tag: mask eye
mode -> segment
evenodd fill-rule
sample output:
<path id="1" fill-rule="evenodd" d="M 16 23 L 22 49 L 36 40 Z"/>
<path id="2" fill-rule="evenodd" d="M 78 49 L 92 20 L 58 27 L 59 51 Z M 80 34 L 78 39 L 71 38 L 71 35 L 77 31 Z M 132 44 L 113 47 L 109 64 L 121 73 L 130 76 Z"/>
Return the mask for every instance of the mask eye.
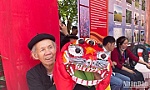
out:
<path id="1" fill-rule="evenodd" d="M 75 51 L 76 53 L 80 53 L 81 49 L 80 48 L 76 48 Z"/>
<path id="2" fill-rule="evenodd" d="M 97 55 L 97 59 L 102 60 L 107 60 L 108 59 L 108 55 L 106 53 L 102 52 L 98 52 Z"/>
<path id="3" fill-rule="evenodd" d="M 69 46 L 68 49 L 69 54 L 73 55 L 74 56 L 83 56 L 84 52 L 83 53 L 83 48 L 82 47 L 73 45 L 74 46 Z"/>
<path id="4" fill-rule="evenodd" d="M 85 40 L 84 42 L 84 39 L 79 39 L 78 42 L 80 44 L 84 44 Z"/>
<path id="5" fill-rule="evenodd" d="M 89 43 L 92 47 L 94 45 L 94 41 L 89 41 Z"/>
<path id="6" fill-rule="evenodd" d="M 89 46 L 94 46 L 96 42 L 94 40 L 87 38 L 86 40 L 87 44 L 91 45 Z"/>
<path id="7" fill-rule="evenodd" d="M 106 54 L 101 54 L 101 58 L 104 59 L 106 58 Z"/>

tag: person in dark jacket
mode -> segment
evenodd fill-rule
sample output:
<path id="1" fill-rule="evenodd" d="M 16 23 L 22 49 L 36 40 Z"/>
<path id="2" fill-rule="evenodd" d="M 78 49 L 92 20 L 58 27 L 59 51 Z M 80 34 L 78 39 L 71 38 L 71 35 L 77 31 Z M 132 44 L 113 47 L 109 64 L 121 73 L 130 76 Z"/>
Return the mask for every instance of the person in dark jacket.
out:
<path id="1" fill-rule="evenodd" d="M 61 21 L 61 15 L 59 13 L 59 20 L 60 34 L 60 49 L 63 47 L 66 42 L 70 41 L 68 37 L 69 35 L 66 24 L 64 23 L 66 22 Z"/>
<path id="2" fill-rule="evenodd" d="M 72 26 L 72 31 L 71 35 L 75 35 L 75 37 L 78 33 L 78 29 L 77 26 Z"/>
<path id="3" fill-rule="evenodd" d="M 76 35 L 69 34 L 67 28 L 67 27 L 64 21 L 61 21 L 61 16 L 59 13 L 59 19 L 60 33 L 60 49 L 67 43 L 73 40 L 79 39 L 78 38 Z"/>
<path id="4" fill-rule="evenodd" d="M 40 60 L 41 63 L 35 66 L 28 71 L 27 72 L 26 76 L 29 89 L 30 90 L 56 90 L 53 79 L 53 69 L 55 61 L 56 57 L 55 59 L 56 53 L 56 45 L 54 36 L 53 36 L 49 34 L 41 33 L 43 34 L 39 34 L 32 38 L 30 42 L 28 43 L 28 47 L 31 51 L 31 57 L 32 55 L 33 59 Z"/>

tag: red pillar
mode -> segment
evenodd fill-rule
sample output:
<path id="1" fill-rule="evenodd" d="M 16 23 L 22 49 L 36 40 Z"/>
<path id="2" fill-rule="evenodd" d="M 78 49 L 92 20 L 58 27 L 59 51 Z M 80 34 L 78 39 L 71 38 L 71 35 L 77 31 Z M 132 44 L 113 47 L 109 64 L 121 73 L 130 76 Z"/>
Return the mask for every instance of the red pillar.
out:
<path id="1" fill-rule="evenodd" d="M 40 62 L 39 61 L 31 60 L 29 48 L 28 50 L 27 45 L 30 39 L 38 33 L 48 33 L 53 34 L 56 38 L 57 47 L 59 50 L 59 32 L 58 17 L 57 0 L 0 0 L 0 53 L 2 56 L 2 60 L 5 77 L 7 86 L 7 90 L 28 90 L 27 84 L 26 81 L 26 75 L 25 77 L 27 70 L 28 70 L 36 64 Z"/>

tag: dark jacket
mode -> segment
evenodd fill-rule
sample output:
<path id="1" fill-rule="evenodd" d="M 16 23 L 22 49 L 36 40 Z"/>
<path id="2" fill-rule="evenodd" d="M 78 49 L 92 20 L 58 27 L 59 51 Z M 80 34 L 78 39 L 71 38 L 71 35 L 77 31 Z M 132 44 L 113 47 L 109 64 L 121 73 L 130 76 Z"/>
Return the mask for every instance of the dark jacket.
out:
<path id="1" fill-rule="evenodd" d="M 60 50 L 67 42 L 71 41 L 70 40 L 67 35 L 64 35 L 61 31 L 60 33 Z"/>
<path id="2" fill-rule="evenodd" d="M 30 90 L 55 90 L 55 86 L 54 84 L 53 86 L 53 81 L 51 81 L 49 75 L 48 77 L 47 72 L 44 66 L 40 63 L 40 64 L 37 65 L 32 68 L 27 72 L 26 76 L 29 89 Z M 52 89 L 53 87 L 54 89 Z"/>
<path id="3" fill-rule="evenodd" d="M 70 42 L 70 39 L 78 39 L 78 37 L 74 35 L 64 35 L 61 31 L 60 33 L 60 50 L 66 43 Z"/>

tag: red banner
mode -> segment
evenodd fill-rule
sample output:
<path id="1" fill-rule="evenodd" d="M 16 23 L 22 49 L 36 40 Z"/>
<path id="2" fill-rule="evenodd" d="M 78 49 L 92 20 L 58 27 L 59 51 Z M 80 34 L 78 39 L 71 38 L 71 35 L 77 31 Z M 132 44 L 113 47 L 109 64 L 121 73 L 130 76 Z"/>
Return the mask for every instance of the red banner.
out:
<path id="1" fill-rule="evenodd" d="M 59 32 L 58 15 L 57 0 L 0 0 L 0 43 L 1 41 L 0 48 L 0 52 L 2 60 L 3 67 L 7 88 L 7 90 L 28 90 L 27 84 L 26 81 L 26 74 L 27 70 L 28 70 L 39 62 L 40 61 L 36 61 L 31 58 L 29 48 L 28 50 L 27 45 L 31 38 L 37 34 L 38 33 L 48 33 L 53 34 L 56 38 L 56 42 L 59 50 Z"/>
<path id="2" fill-rule="evenodd" d="M 90 13 L 90 37 L 96 39 L 96 40 L 101 42 L 104 37 L 108 35 L 108 0 L 90 0 L 89 7 L 90 5 L 90 11 L 89 9 Z"/>

